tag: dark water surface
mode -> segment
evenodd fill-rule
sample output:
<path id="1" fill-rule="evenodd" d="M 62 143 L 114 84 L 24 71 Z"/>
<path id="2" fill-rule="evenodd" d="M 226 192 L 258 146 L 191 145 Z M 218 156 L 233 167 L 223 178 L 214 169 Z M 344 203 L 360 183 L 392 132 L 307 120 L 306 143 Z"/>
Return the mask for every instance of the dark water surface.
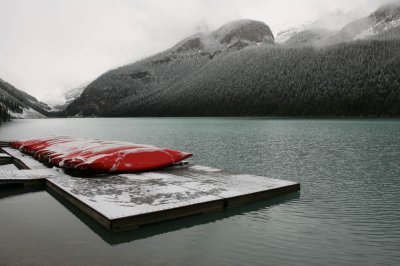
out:
<path id="1" fill-rule="evenodd" d="M 180 149 L 194 153 L 192 162 L 239 172 L 255 174 L 301 182 L 302 188 L 301 193 L 279 198 L 271 202 L 259 202 L 219 213 L 182 219 L 154 225 L 128 233 L 110 234 L 75 209 L 43 190 L 25 192 L 15 188 L 0 188 L 0 265 L 283 265 L 400 265 L 400 120 L 317 120 L 190 118 L 129 118 L 125 119 L 71 119 L 15 120 L 0 127 L 0 140 L 53 135 L 68 135 L 115 140 L 122 140 Z"/>

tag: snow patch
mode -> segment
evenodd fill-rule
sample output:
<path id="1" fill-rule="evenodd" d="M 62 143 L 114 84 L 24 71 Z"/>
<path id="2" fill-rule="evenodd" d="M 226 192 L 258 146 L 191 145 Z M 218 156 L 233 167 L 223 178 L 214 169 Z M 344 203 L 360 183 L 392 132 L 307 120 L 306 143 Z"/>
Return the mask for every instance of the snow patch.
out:
<path id="1" fill-rule="evenodd" d="M 12 112 L 10 109 L 9 112 L 11 116 L 11 118 L 24 119 L 31 119 L 46 118 L 46 116 L 29 107 L 27 108 L 23 108 L 23 112 L 21 113 Z"/>
<path id="2" fill-rule="evenodd" d="M 195 165 L 191 167 L 190 168 L 190 169 L 202 171 L 209 172 L 217 172 L 222 170 L 219 169 L 205 166 Z"/>

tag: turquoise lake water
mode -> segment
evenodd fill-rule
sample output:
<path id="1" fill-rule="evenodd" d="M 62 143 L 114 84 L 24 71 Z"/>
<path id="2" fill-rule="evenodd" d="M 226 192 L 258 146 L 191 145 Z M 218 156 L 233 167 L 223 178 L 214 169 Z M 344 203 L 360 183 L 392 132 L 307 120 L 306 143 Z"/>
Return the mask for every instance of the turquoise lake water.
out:
<path id="1" fill-rule="evenodd" d="M 301 182 L 301 192 L 266 202 L 259 202 L 213 214 L 193 217 L 157 224 L 126 233 L 113 234 L 109 233 L 63 201 L 43 190 L 23 191 L 17 188 L 0 188 L 0 265 L 285 265 L 400 265 L 400 120 L 313 119 L 211 118 L 98 118 L 86 119 L 15 120 L 0 127 L 0 140 L 6 140 L 55 135 L 67 135 L 134 142 L 184 150 L 194 154 L 191 162 L 238 172 L 254 174 Z"/>

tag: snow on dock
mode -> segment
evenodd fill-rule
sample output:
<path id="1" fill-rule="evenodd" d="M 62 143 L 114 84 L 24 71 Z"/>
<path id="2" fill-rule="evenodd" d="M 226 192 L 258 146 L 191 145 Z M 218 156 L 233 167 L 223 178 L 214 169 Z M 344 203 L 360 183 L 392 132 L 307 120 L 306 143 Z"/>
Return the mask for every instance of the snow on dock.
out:
<path id="1" fill-rule="evenodd" d="M 48 170 L 41 169 L 29 170 L 23 169 L 25 170 L 19 170 L 1 169 L 0 167 L 0 185 L 3 184 L 22 184 L 26 185 L 31 184 L 42 184 L 47 178 L 56 177 L 54 176 L 58 173 L 52 173 L 52 171 Z"/>
<path id="2" fill-rule="evenodd" d="M 125 231 L 144 225 L 196 214 L 212 212 L 254 201 L 300 190 L 300 184 L 293 182 L 252 175 L 246 174 L 237 174 L 215 168 L 188 164 L 165 168 L 158 171 L 129 174 L 107 175 L 84 177 L 75 177 L 65 174 L 61 169 L 49 168 L 16 150 L 8 148 L 1 148 L 22 165 L 34 170 L 6 170 L 0 171 L 0 184 L 14 182 L 19 183 L 39 181 L 46 185 L 47 189 L 52 190 L 71 203 L 76 207 L 111 231 Z"/>
<path id="3" fill-rule="evenodd" d="M 38 161 L 37 161 L 30 156 L 22 153 L 18 150 L 10 148 L 4 147 L 2 148 L 1 148 L 6 154 L 13 157 L 14 159 L 14 163 L 18 168 L 23 169 L 48 169 L 47 167 Z"/>

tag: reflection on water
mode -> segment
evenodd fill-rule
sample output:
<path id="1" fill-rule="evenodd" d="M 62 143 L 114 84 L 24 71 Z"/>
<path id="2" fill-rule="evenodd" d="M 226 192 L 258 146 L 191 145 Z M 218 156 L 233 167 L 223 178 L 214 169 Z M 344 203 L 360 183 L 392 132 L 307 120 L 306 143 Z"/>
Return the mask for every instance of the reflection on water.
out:
<path id="1" fill-rule="evenodd" d="M 209 215 L 192 217 L 153 225 L 127 234 L 111 234 L 96 225 L 73 209 L 55 199 L 45 191 L 25 194 L 9 195 L 0 199 L 0 265 L 124 265 L 128 264 L 139 265 L 311 265 L 400 265 L 400 199 L 400 120 L 328 120 L 252 119 L 210 119 L 204 118 L 130 119 L 60 119 L 15 121 L 0 127 L 1 139 L 25 138 L 50 135 L 69 135 L 129 141 L 179 149 L 194 153 L 193 163 L 228 169 L 237 172 L 256 174 L 297 181 L 302 185 L 301 195 L 271 203 L 261 202 Z"/>
<path id="2" fill-rule="evenodd" d="M 45 187 L 40 185 L 26 186 L 22 184 L 1 184 L 0 187 L 0 199 L 4 198 L 13 197 L 24 194 L 29 193 L 41 191 L 43 191 Z"/>

